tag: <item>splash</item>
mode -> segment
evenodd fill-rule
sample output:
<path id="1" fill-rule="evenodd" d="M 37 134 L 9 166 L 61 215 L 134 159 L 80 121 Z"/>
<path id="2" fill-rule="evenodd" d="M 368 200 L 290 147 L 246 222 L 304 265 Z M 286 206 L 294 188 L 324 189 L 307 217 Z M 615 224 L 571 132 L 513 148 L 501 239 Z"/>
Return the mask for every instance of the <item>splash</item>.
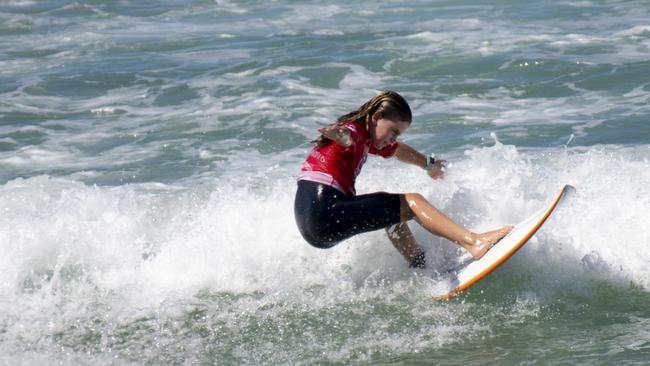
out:
<path id="1" fill-rule="evenodd" d="M 323 323 L 313 326 L 312 339 L 331 345 L 342 335 L 345 343 L 337 357 L 328 345 L 330 359 L 348 360 L 362 348 L 368 350 L 368 361 L 373 349 L 387 346 L 386 341 L 406 352 L 417 351 L 417 345 L 445 344 L 484 332 L 481 320 L 451 316 L 460 309 L 432 304 L 429 296 L 442 281 L 439 277 L 409 270 L 382 232 L 363 234 L 326 251 L 312 248 L 302 240 L 294 224 L 292 209 L 294 178 L 286 174 L 292 163 L 242 180 L 235 169 L 211 180 L 211 184 L 183 186 L 145 184 L 110 187 L 89 186 L 72 180 L 42 176 L 11 181 L 0 188 L 0 242 L 6 255 L 0 258 L 0 290 L 2 297 L 3 350 L 10 354 L 24 347 L 48 349 L 56 344 L 84 350 L 95 343 L 93 336 L 103 340 L 105 347 L 119 347 L 121 331 L 132 335 L 135 341 L 150 344 L 153 340 L 137 332 L 138 327 L 168 329 L 169 340 L 188 329 L 168 327 L 183 319 L 191 327 L 219 327 L 224 331 L 200 340 L 213 339 L 218 354 L 228 348 L 224 336 L 241 327 L 256 334 L 260 331 L 243 324 L 269 321 L 268 336 L 282 328 L 298 350 L 306 345 L 279 322 L 310 328 L 297 319 L 319 315 Z M 390 165 L 394 162 L 373 160 L 361 176 L 357 190 L 419 191 L 454 219 L 475 230 L 517 222 L 539 208 L 564 182 L 577 186 L 577 195 L 503 268 L 502 273 L 522 280 L 515 282 L 499 277 L 487 285 L 492 291 L 515 294 L 543 303 L 583 282 L 603 281 L 614 286 L 626 286 L 630 282 L 646 290 L 650 287 L 647 247 L 650 235 L 643 218 L 648 204 L 648 150 L 605 147 L 590 150 L 524 151 L 497 142 L 492 146 L 467 150 L 463 155 L 455 156 L 445 179 L 433 182 L 417 168 Z M 410 314 L 423 321 L 426 333 L 406 332 L 403 339 L 362 331 L 352 338 L 337 332 L 355 323 L 343 315 L 351 312 L 373 317 L 376 324 L 388 327 L 395 320 L 375 312 L 377 306 L 403 302 L 436 308 L 436 315 Z M 455 245 L 434 237 L 412 224 L 417 238 L 426 249 L 433 265 L 441 269 L 462 254 Z M 276 361 L 296 359 L 298 355 L 289 351 Z M 255 340 L 262 358 L 264 335 Z M 404 338 L 416 342 L 406 348 Z M 420 334 L 436 334 L 435 340 Z M 321 332 L 331 325 L 330 333 Z"/>

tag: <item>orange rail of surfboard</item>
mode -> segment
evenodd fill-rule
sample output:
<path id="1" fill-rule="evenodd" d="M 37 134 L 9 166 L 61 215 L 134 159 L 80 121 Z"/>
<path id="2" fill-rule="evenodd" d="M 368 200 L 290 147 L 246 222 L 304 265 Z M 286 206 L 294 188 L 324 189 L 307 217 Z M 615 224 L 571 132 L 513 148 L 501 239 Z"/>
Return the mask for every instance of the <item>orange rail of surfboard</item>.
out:
<path id="1" fill-rule="evenodd" d="M 551 204 L 530 230 L 529 230 L 506 252 L 501 256 L 495 260 L 487 267 L 468 280 L 462 283 L 456 287 L 450 290 L 445 294 L 435 297 L 436 300 L 448 300 L 455 297 L 462 292 L 468 289 L 487 276 L 512 256 L 533 236 L 546 221 L 551 214 L 558 206 L 562 202 L 575 191 L 575 188 L 569 185 L 565 185 L 561 192 L 557 196 Z"/>

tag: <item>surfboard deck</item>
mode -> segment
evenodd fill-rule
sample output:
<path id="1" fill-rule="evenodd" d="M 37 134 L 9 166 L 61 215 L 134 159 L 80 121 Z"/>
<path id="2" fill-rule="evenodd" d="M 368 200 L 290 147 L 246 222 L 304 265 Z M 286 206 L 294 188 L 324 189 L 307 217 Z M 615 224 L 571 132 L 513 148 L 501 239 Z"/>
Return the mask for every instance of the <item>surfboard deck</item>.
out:
<path id="1" fill-rule="evenodd" d="M 444 294 L 433 297 L 438 300 L 444 300 L 451 299 L 469 288 L 487 276 L 506 261 L 532 237 L 554 211 L 560 206 L 575 192 L 575 188 L 569 185 L 565 185 L 561 191 L 549 205 L 543 208 L 525 220 L 516 225 L 510 233 L 496 244 L 479 260 L 470 260 L 469 263 L 465 263 L 457 270 Z"/>

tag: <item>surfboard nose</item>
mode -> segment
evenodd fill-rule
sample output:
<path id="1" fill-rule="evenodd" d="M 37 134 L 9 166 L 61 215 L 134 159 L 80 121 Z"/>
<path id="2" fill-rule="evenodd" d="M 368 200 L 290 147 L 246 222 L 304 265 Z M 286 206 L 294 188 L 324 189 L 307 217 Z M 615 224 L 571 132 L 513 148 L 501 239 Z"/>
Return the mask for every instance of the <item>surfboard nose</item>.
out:
<path id="1" fill-rule="evenodd" d="M 506 261 L 532 237 L 546 221 L 551 214 L 560 206 L 576 193 L 576 189 L 572 186 L 567 184 L 553 200 L 549 205 L 541 209 L 525 220 L 516 225 L 514 229 L 491 249 L 480 259 L 469 263 L 458 271 L 456 276 L 451 280 L 446 293 L 434 296 L 434 300 L 448 300 L 456 296 L 469 288 L 487 276 Z"/>

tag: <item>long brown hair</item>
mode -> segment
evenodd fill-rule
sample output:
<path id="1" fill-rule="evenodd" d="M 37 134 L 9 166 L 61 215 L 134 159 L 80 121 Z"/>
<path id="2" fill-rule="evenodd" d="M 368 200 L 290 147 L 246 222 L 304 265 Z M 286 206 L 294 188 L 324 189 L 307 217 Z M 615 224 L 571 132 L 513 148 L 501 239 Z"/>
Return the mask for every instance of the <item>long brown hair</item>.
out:
<path id="1" fill-rule="evenodd" d="M 404 98 L 396 92 L 390 91 L 382 91 L 356 110 L 341 116 L 337 120 L 335 125 L 340 125 L 351 122 L 363 122 L 368 123 L 375 113 L 380 113 L 384 118 L 404 121 L 410 124 L 412 120 L 412 113 L 410 107 Z M 322 135 L 320 137 L 311 142 L 315 144 L 316 148 L 320 148 L 330 143 L 332 140 Z"/>

